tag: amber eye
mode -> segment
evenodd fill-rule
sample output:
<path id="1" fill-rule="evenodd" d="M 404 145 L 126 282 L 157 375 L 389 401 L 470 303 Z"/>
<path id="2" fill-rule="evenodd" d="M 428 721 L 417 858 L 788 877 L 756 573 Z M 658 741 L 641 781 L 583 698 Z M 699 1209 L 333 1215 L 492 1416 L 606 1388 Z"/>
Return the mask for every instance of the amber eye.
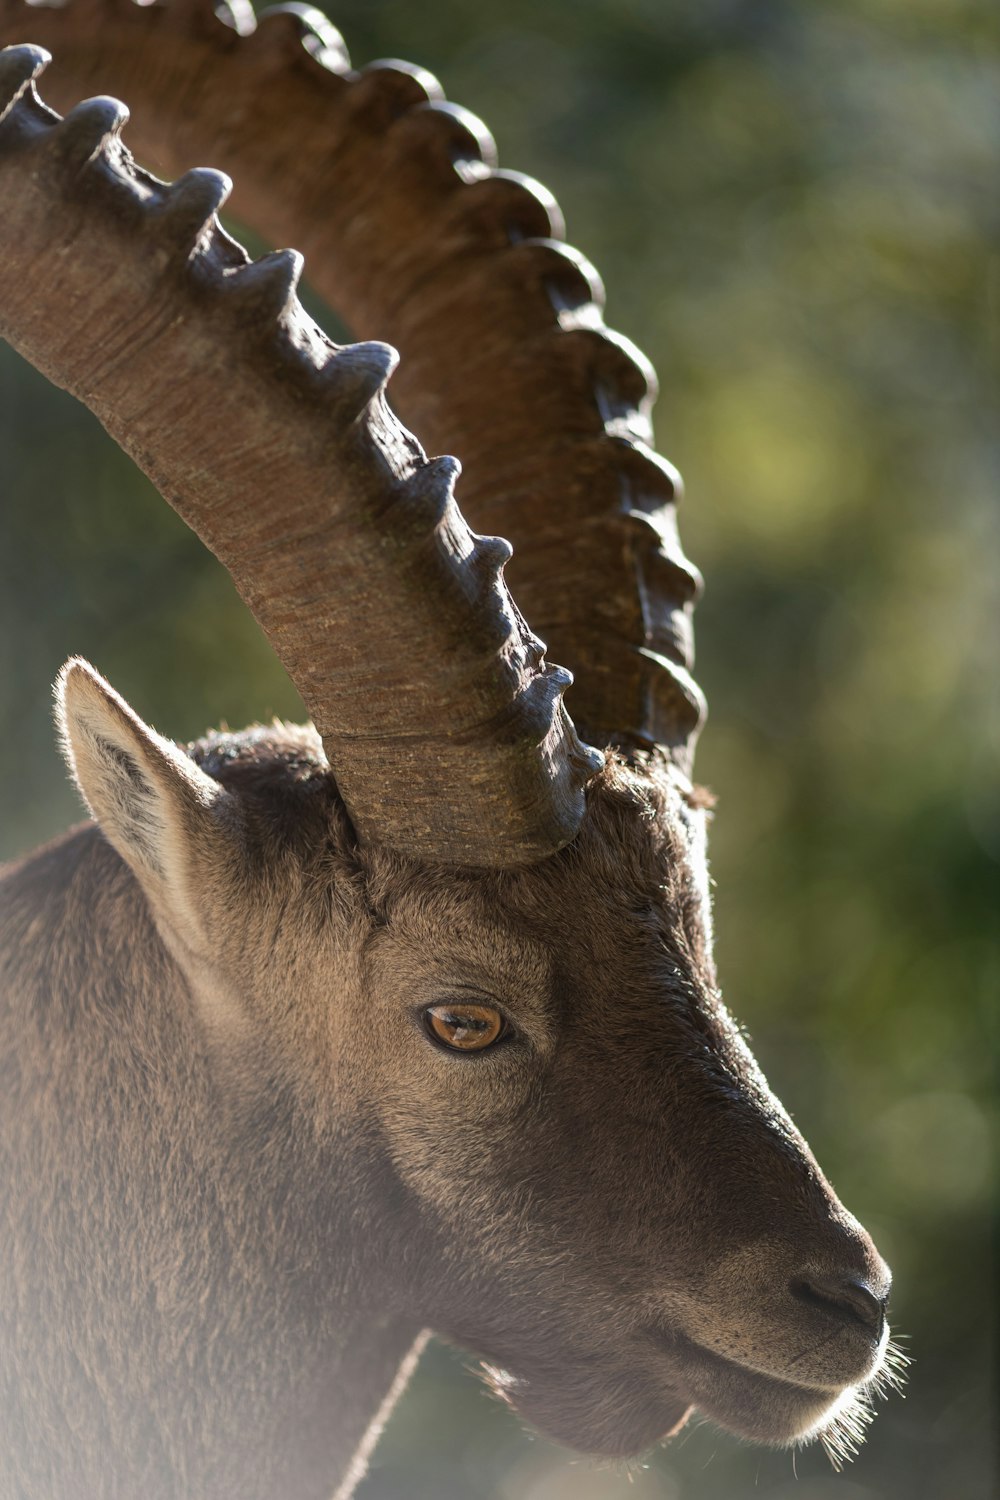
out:
<path id="1" fill-rule="evenodd" d="M 447 1003 L 430 1006 L 423 1013 L 424 1024 L 430 1035 L 450 1049 L 467 1052 L 487 1049 L 504 1034 L 505 1024 L 500 1012 L 491 1006 L 471 1003 Z"/>

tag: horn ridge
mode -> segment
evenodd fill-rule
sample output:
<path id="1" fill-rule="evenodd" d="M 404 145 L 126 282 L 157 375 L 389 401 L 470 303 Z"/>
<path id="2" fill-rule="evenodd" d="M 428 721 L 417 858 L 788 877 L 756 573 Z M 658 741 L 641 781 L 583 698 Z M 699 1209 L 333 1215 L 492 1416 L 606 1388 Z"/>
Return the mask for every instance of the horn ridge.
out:
<path id="1" fill-rule="evenodd" d="M 471 533 L 453 497 L 458 465 L 448 459 L 427 461 L 418 442 L 398 422 L 383 398 L 396 353 L 383 344 L 337 348 L 307 317 L 294 294 L 300 258 L 284 252 L 253 263 L 212 217 L 202 221 L 192 249 L 191 195 L 200 213 L 220 183 L 202 179 L 173 188 L 138 168 L 114 134 L 125 110 L 112 99 L 83 105 L 66 121 L 51 113 L 22 82 L 43 56 L 36 48 L 0 54 L 0 76 L 17 99 L 0 120 L 0 333 L 53 379 L 83 399 L 229 570 L 307 703 L 360 836 L 427 859 L 472 866 L 519 864 L 547 856 L 573 838 L 584 813 L 583 788 L 602 758 L 578 740 L 561 704 L 571 674 L 546 662 L 503 584 L 509 544 Z"/>
<path id="2" fill-rule="evenodd" d="M 95 27 L 90 0 L 71 0 L 59 10 L 28 7 L 23 0 L 0 0 L 0 38 L 27 29 L 41 41 L 59 46 L 65 89 L 111 88 L 131 99 L 136 117 L 129 133 L 140 156 L 174 174 L 209 158 L 235 179 L 232 212 L 274 242 L 296 245 L 306 253 L 313 283 L 364 337 L 384 337 L 403 353 L 393 403 L 435 451 L 456 451 L 464 463 L 463 502 L 475 527 L 502 531 L 516 546 L 509 574 L 529 619 L 542 620 L 552 595 L 570 596 L 562 637 L 549 643 L 574 672 L 573 712 L 591 740 L 656 741 L 687 770 L 693 747 L 690 595 L 657 592 L 679 574 L 652 564 L 637 544 L 593 556 L 587 570 L 600 583 L 603 614 L 632 646 L 613 692 L 590 625 L 591 596 L 572 594 L 576 554 L 602 537 L 602 522 L 627 509 L 658 510 L 658 524 L 673 532 L 673 504 L 651 447 L 645 363 L 605 328 L 596 284 L 589 297 L 566 259 L 561 270 L 545 240 L 562 238 L 558 207 L 529 184 L 497 169 L 491 136 L 472 116 L 445 106 L 437 81 L 422 70 L 390 61 L 353 72 L 338 37 L 298 8 L 255 23 L 239 9 L 237 29 L 212 17 L 210 0 L 170 0 L 149 6 L 114 0 L 115 27 Z M 531 497 L 505 493 L 496 460 L 501 448 L 530 451 Z M 580 334 L 610 342 L 607 358 L 581 353 Z M 681 571 L 695 576 L 674 539 L 671 551 Z M 686 641 L 684 664 L 668 645 Z M 653 679 L 681 671 L 671 686 Z"/>

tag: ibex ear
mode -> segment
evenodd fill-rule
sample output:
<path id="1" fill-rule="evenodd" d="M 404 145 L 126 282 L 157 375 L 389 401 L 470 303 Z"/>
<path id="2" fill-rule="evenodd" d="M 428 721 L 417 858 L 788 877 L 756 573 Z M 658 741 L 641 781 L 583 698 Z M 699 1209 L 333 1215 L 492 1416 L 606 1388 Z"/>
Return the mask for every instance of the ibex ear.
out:
<path id="1" fill-rule="evenodd" d="M 199 917 L 198 873 L 208 879 L 228 841 L 220 813 L 232 798 L 188 757 L 149 727 L 88 663 L 76 657 L 65 664 L 56 683 L 57 722 L 67 763 L 84 799 L 107 838 L 130 867 L 152 900 L 155 912 L 166 917 L 188 942 L 196 945 L 204 935 Z"/>

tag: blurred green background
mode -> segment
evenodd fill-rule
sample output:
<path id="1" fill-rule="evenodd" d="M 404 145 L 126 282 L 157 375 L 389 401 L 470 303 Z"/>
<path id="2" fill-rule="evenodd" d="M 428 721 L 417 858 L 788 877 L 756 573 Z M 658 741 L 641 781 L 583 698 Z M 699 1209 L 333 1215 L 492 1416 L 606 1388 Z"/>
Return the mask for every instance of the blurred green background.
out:
<path id="1" fill-rule="evenodd" d="M 896 1272 L 895 1319 L 915 1360 L 906 1398 L 887 1402 L 856 1464 L 837 1478 L 818 1454 L 756 1451 L 702 1426 L 630 1474 L 598 1469 L 525 1433 L 462 1369 L 470 1361 L 436 1347 L 395 1415 L 360 1494 L 364 1500 L 983 1500 L 995 1493 L 997 1412 L 991 1381 L 995 1275 L 991 1259 L 992 1120 L 998 966 L 991 930 L 998 899 L 997 704 L 989 689 L 997 632 L 996 418 L 992 402 L 988 248 L 997 225 L 1000 93 L 997 15 L 989 0 L 509 0 L 488 10 L 474 0 L 345 0 L 330 11 L 359 63 L 393 54 L 427 65 L 494 129 L 504 164 L 528 170 L 558 192 L 573 241 L 596 261 L 609 287 L 609 320 L 649 352 L 661 376 L 659 444 L 686 475 L 683 539 L 710 583 L 699 613 L 699 675 L 713 708 L 698 771 L 720 796 L 714 839 L 720 967 L 729 1002 L 749 1025 L 761 1061 L 849 1206 L 867 1223 Z M 0 346 L 0 857 L 19 853 L 79 816 L 52 743 L 49 684 L 68 653 L 85 653 L 163 733 L 186 740 L 213 724 L 300 713 L 295 696 L 225 576 L 83 412 Z"/>

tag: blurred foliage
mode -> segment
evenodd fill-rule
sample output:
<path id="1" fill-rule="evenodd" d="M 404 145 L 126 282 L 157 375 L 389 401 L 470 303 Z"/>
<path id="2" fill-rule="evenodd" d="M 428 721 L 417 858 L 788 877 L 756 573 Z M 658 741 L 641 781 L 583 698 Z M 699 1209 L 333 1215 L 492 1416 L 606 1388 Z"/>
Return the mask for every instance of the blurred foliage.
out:
<path id="1" fill-rule="evenodd" d="M 629 1475 L 599 1470 L 523 1433 L 442 1348 L 433 1350 L 394 1418 L 361 1494 L 368 1500 L 977 1500 L 995 1493 L 990 1206 L 993 1166 L 990 1088 L 996 1048 L 998 799 L 994 772 L 1000 729 L 988 686 L 997 637 L 996 433 L 990 376 L 988 248 L 996 228 L 1000 85 L 996 15 L 989 0 L 513 0 L 488 11 L 470 0 L 344 0 L 334 14 L 358 62 L 393 54 L 426 64 L 491 123 L 505 161 L 557 189 L 573 241 L 595 259 L 611 289 L 609 319 L 650 353 L 660 372 L 659 442 L 687 475 L 684 540 L 710 581 L 699 615 L 700 675 L 713 707 L 698 770 L 721 797 L 714 838 L 720 966 L 730 1001 L 750 1024 L 758 1054 L 851 1208 L 871 1227 L 896 1272 L 895 1316 L 915 1359 L 906 1402 L 892 1398 L 849 1474 L 835 1478 L 818 1452 L 790 1455 L 752 1450 L 701 1427 Z M 71 651 L 90 656 L 150 721 L 182 740 L 215 723 L 298 713 L 297 699 L 224 575 L 82 410 L 0 349 L 0 690 L 4 797 L 0 853 L 13 855 L 77 816 L 51 740 L 48 684 Z"/>

